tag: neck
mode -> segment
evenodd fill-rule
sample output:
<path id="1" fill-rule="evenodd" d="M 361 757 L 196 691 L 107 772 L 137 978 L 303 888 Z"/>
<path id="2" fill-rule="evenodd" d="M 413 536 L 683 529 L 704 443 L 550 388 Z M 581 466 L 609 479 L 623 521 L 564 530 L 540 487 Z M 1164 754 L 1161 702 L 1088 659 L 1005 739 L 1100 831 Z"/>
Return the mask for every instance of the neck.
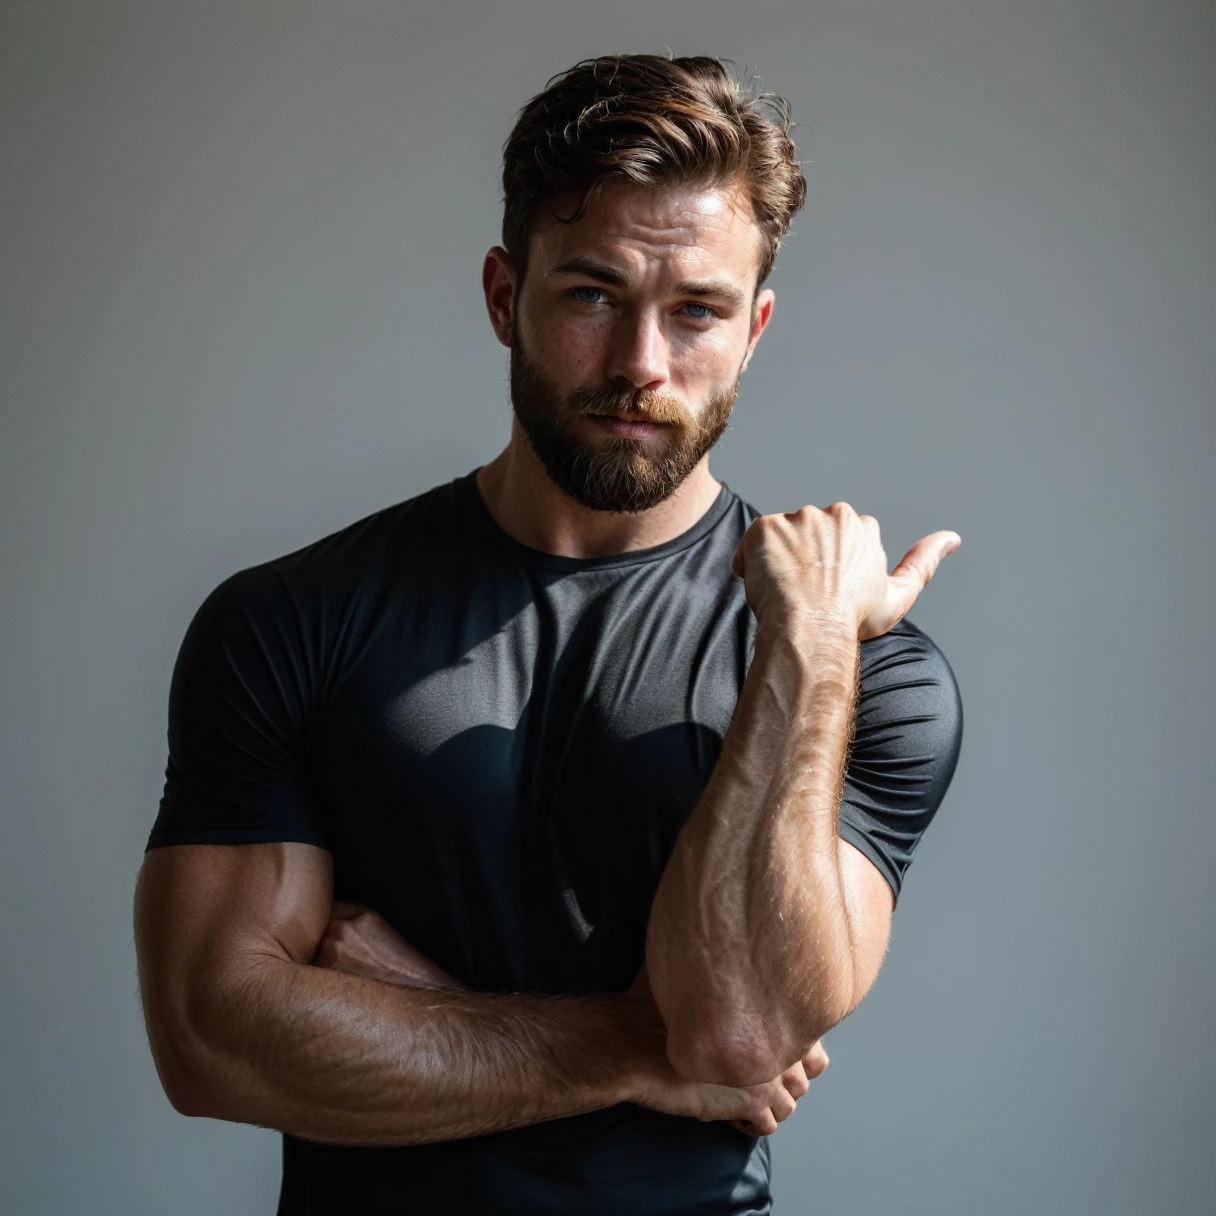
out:
<path id="1" fill-rule="evenodd" d="M 710 474 L 707 454 L 671 497 L 645 512 L 619 513 L 587 509 L 558 489 L 531 448 L 516 420 L 512 420 L 512 436 L 504 451 L 477 472 L 477 486 L 493 519 L 505 532 L 524 545 L 551 554 L 575 558 L 598 557 L 656 546 L 672 539 L 692 527 L 712 505 L 720 490 L 720 483 Z"/>

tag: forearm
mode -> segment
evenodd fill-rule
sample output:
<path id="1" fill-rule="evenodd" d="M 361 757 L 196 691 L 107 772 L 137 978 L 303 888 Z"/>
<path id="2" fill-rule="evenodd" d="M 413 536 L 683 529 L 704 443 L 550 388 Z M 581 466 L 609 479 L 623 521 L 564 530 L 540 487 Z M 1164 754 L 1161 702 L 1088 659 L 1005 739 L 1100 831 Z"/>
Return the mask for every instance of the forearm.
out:
<path id="1" fill-rule="evenodd" d="M 178 1106 L 187 1113 L 254 1123 L 324 1142 L 388 1145 L 456 1139 L 603 1108 L 630 1097 L 632 1063 L 616 1025 L 611 998 L 518 996 L 407 988 L 264 956 L 228 974 L 201 1003 L 189 1035 L 188 1064 Z"/>
<path id="2" fill-rule="evenodd" d="M 798 1057 L 856 1004 L 851 924 L 841 874 L 837 821 L 858 679 L 857 633 L 832 619 L 808 619 L 760 628 L 752 664 L 714 772 L 677 842 L 652 905 L 646 953 L 655 997 L 667 1023 L 673 1064 L 690 1076 L 739 1083 Z"/>

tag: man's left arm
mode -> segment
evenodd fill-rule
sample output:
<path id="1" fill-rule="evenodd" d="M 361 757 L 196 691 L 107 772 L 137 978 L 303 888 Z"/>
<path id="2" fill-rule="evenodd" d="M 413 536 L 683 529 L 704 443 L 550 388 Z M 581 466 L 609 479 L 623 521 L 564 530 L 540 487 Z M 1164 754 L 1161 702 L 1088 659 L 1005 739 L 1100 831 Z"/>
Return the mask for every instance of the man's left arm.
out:
<path id="1" fill-rule="evenodd" d="M 857 697 L 860 641 L 883 635 L 902 619 L 943 558 L 961 543 L 953 532 L 937 532 L 918 541 L 889 576 L 876 521 L 840 503 L 756 519 L 734 558 L 758 622 L 754 657 L 717 764 L 673 851 L 652 906 L 647 938 L 647 965 L 655 1000 L 667 1026 L 669 1059 L 680 1073 L 701 1080 L 738 1085 L 776 1074 L 856 1007 L 876 978 L 887 944 L 894 901 L 891 885 L 871 860 L 838 834 L 838 818 Z"/>

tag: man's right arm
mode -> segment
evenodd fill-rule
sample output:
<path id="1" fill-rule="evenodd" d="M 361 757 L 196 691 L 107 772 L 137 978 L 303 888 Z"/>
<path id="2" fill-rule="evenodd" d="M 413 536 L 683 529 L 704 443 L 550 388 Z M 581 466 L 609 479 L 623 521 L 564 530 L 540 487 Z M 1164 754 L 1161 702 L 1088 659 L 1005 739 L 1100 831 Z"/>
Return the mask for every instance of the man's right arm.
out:
<path id="1" fill-rule="evenodd" d="M 612 995 L 547 997 L 403 987 L 311 964 L 331 917 L 332 871 L 329 853 L 305 843 L 178 845 L 148 851 L 136 891 L 136 943 L 146 1024 L 158 1072 L 173 1106 L 183 1113 L 258 1124 L 321 1142 L 390 1145 L 457 1139 L 596 1110 L 624 1101 L 701 1119 L 747 1120 L 759 1134 L 769 1134 L 805 1091 L 805 1079 L 787 1073 L 768 1085 L 741 1089 L 684 1081 L 667 1064 L 661 1020 L 643 1013 L 636 998 Z"/>

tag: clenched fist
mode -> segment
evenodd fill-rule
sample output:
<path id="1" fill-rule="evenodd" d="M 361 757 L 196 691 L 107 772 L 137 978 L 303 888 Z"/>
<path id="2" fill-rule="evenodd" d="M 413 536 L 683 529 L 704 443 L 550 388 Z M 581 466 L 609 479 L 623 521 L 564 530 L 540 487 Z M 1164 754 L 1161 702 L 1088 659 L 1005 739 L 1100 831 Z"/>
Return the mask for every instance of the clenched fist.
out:
<path id="1" fill-rule="evenodd" d="M 804 619 L 842 624 L 863 640 L 885 634 L 906 615 L 942 560 L 962 543 L 953 531 L 937 531 L 916 542 L 890 574 L 876 518 L 857 514 L 849 504 L 837 501 L 823 510 L 810 505 L 793 512 L 760 516 L 746 530 L 733 558 L 733 571 L 744 579 L 747 599 L 759 621 L 773 620 L 780 624 Z"/>

